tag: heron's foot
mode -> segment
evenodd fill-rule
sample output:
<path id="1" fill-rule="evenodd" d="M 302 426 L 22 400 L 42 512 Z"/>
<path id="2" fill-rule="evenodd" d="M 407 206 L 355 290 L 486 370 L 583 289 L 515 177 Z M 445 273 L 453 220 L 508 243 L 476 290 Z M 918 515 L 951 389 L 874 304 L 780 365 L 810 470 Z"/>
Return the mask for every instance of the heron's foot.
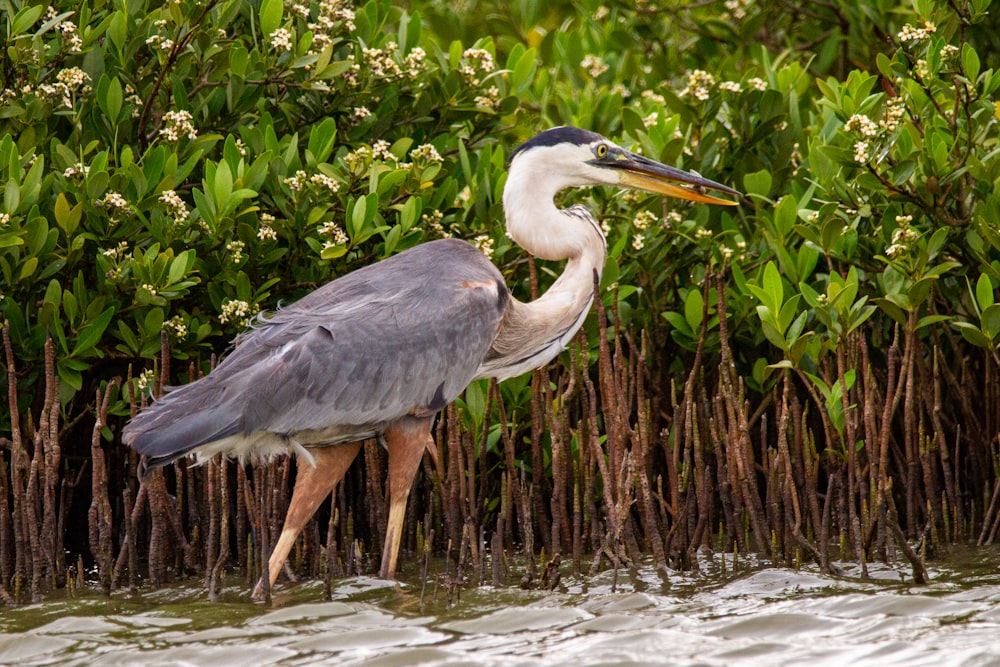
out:
<path id="1" fill-rule="evenodd" d="M 264 602 L 264 580 L 265 579 L 261 578 L 256 585 L 251 595 L 251 599 L 256 602 Z"/>

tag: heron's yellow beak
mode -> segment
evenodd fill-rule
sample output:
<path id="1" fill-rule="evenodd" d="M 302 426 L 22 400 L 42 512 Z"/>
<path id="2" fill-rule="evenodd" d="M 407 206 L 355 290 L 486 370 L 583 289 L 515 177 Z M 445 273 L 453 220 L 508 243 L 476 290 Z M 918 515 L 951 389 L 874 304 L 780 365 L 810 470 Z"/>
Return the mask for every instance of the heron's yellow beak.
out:
<path id="1" fill-rule="evenodd" d="M 705 203 L 727 205 L 736 205 L 740 202 L 708 195 L 705 191 L 712 190 L 739 197 L 740 193 L 732 188 L 702 177 L 697 174 L 674 168 L 627 151 L 615 151 L 609 153 L 605 158 L 592 161 L 593 164 L 614 169 L 619 172 L 619 182 L 622 186 L 662 195 Z"/>

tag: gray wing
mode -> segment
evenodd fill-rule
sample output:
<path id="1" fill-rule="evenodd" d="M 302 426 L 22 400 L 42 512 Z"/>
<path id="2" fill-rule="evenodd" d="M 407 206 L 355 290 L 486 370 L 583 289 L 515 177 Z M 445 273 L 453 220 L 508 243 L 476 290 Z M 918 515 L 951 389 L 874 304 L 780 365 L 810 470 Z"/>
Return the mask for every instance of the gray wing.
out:
<path id="1" fill-rule="evenodd" d="M 334 281 L 280 311 L 240 339 L 238 346 L 211 374 L 191 384 L 174 389 L 135 418 L 125 429 L 123 440 L 156 463 L 164 463 L 204 445 L 231 436 L 263 431 L 282 435 L 334 429 L 350 434 L 372 434 L 408 414 L 431 415 L 456 398 L 471 380 L 494 339 L 509 296 L 499 272 L 472 246 L 462 241 L 446 240 L 421 245 Z"/>

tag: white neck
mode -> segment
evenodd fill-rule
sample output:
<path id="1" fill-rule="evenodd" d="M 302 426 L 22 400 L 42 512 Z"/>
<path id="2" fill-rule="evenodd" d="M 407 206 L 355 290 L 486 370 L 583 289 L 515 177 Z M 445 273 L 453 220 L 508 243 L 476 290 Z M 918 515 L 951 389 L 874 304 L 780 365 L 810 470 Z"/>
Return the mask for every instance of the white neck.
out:
<path id="1" fill-rule="evenodd" d="M 570 179 L 559 180 L 542 171 L 546 165 L 529 154 L 517 158 L 510 172 L 504 193 L 504 205 L 509 236 L 531 254 L 541 259 L 567 261 L 564 271 L 544 294 L 534 301 L 526 303 L 511 299 L 489 357 L 480 368 L 479 377 L 497 377 L 501 379 L 515 376 L 548 363 L 565 347 L 582 325 L 593 299 L 595 278 L 599 283 L 606 259 L 606 242 L 594 218 L 580 206 L 560 211 L 552 201 L 558 191 L 581 183 Z"/>

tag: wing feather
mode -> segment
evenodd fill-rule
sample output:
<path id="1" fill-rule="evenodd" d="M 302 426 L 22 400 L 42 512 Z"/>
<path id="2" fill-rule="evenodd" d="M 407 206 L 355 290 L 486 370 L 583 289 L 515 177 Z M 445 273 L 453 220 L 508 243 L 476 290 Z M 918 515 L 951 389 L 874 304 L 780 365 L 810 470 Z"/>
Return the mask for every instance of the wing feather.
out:
<path id="1" fill-rule="evenodd" d="M 370 435 L 408 414 L 433 413 L 458 396 L 473 378 L 494 339 L 508 299 L 500 273 L 472 246 L 462 241 L 448 240 L 426 243 L 334 281 L 279 311 L 239 339 L 235 350 L 207 377 L 171 391 L 127 425 L 124 440 L 143 454 L 161 459 L 178 456 L 227 437 L 265 432 L 291 437 L 304 432 L 340 434 L 340 441 Z"/>

